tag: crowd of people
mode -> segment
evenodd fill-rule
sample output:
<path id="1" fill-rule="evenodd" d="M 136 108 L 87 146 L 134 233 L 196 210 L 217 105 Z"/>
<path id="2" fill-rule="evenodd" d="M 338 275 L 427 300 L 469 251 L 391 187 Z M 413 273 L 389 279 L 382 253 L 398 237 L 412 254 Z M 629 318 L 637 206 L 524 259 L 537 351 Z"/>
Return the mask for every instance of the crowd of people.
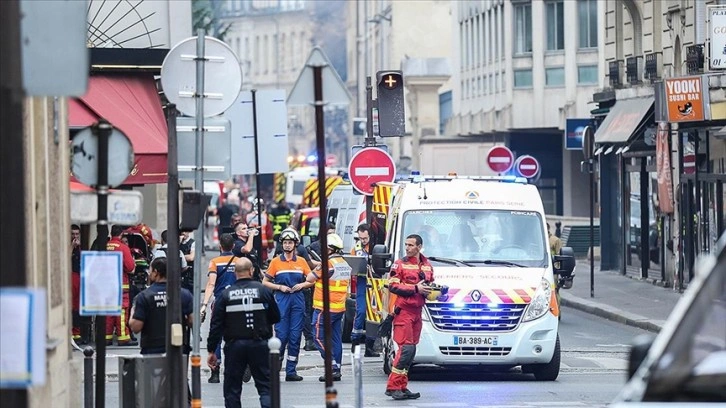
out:
<path id="1" fill-rule="evenodd" d="M 267 341 L 274 335 L 281 341 L 280 360 L 285 363 L 285 381 L 296 382 L 304 379 L 297 371 L 300 349 L 319 352 L 323 360 L 328 346 L 331 350 L 334 382 L 342 380 L 342 323 L 353 270 L 343 257 L 343 240 L 335 232 L 335 225 L 329 225 L 326 234 L 327 248 L 322 248 L 320 239 L 304 247 L 299 233 L 289 225 L 292 216 L 284 201 L 278 203 L 269 216 L 265 214 L 261 229 L 258 216 L 266 211 L 260 201 L 247 212 L 238 207 L 235 197 L 229 197 L 218 213 L 220 222 L 219 253 L 208 262 L 206 289 L 198 312 L 203 322 L 211 314 L 207 343 L 210 383 L 220 383 L 221 365 L 224 360 L 224 397 L 226 407 L 239 407 L 243 383 L 254 379 L 262 407 L 270 406 L 270 372 Z M 166 343 L 166 284 L 169 235 L 164 231 L 158 244 L 142 233 L 147 227 L 142 225 L 130 228 L 114 225 L 106 249 L 123 253 L 122 314 L 107 318 L 106 333 L 107 345 L 115 339 L 118 346 L 139 345 L 134 335 L 141 333 L 141 354 L 164 353 Z M 412 361 L 420 330 L 420 310 L 428 290 L 423 283 L 433 281 L 433 269 L 420 252 L 422 241 L 418 235 L 406 239 L 406 257 L 393 264 L 389 290 L 397 295 L 394 325 L 405 324 L 410 330 L 396 332 L 394 339 L 399 346 L 385 394 L 397 399 L 414 399 L 420 396 L 407 389 L 407 371 Z M 90 342 L 88 323 L 78 315 L 78 302 L 80 263 L 80 228 L 74 224 L 71 231 L 74 326 L 73 336 L 77 343 Z M 364 345 L 367 358 L 379 356 L 374 347 L 375 337 L 368 337 L 365 332 L 366 274 L 357 271 L 358 296 L 351 346 Z M 193 319 L 191 282 L 182 280 L 181 298 L 185 329 L 185 351 L 190 351 L 189 332 Z M 178 255 L 183 274 L 191 269 L 194 258 L 195 242 L 186 232 L 179 235 L 180 251 Z M 370 228 L 362 223 L 357 230 L 357 243 L 349 254 L 367 258 L 370 252 Z M 324 309 L 322 277 L 327 274 L 329 282 L 330 344 L 325 343 Z M 145 256 L 128 244 L 133 235 L 141 235 L 151 255 Z M 255 250 L 255 239 L 267 240 L 264 220 L 269 220 L 270 234 L 276 245 Z M 148 285 L 132 291 L 138 265 L 148 274 Z M 327 265 L 322 265 L 323 251 L 327 252 Z M 265 263 L 268 250 L 272 257 Z M 415 268 L 416 275 L 408 275 Z"/>

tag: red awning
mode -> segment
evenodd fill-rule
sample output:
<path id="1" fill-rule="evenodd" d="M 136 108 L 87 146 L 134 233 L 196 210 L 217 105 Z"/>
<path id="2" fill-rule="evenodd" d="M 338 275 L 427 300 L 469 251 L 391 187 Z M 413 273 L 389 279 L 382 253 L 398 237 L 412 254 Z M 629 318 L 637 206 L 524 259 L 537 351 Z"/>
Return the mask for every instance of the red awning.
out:
<path id="1" fill-rule="evenodd" d="M 131 185 L 166 183 L 167 177 L 167 127 L 153 76 L 147 73 L 137 74 L 105 74 L 90 76 L 88 92 L 82 97 L 69 100 L 69 127 L 74 128 L 88 127 L 100 118 L 104 118 L 121 131 L 131 140 L 135 155 L 135 166 L 124 184 Z"/>

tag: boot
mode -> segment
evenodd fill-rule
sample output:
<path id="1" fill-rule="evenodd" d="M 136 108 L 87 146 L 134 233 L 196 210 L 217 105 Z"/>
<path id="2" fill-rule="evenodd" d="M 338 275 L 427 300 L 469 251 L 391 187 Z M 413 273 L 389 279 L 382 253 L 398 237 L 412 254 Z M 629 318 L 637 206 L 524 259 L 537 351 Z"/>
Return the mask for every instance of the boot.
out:
<path id="1" fill-rule="evenodd" d="M 306 340 L 305 345 L 303 349 L 306 351 L 315 351 L 317 350 L 312 340 Z"/>
<path id="2" fill-rule="evenodd" d="M 208 380 L 208 383 L 220 383 L 220 379 L 219 377 L 220 373 L 220 369 L 221 368 L 217 367 L 211 371 L 211 374 Z"/>
<path id="3" fill-rule="evenodd" d="M 364 357 L 380 357 L 380 353 L 377 352 L 374 347 L 375 343 L 375 341 L 366 340 L 366 344 Z"/>
<path id="4" fill-rule="evenodd" d="M 285 380 L 287 382 L 293 382 L 302 381 L 303 379 L 303 377 L 297 374 L 293 374 L 291 375 L 286 375 Z"/>
<path id="5" fill-rule="evenodd" d="M 342 380 L 342 376 L 340 372 L 335 372 L 332 374 L 333 380 L 334 381 L 340 381 Z M 319 377 L 319 381 L 321 382 L 325 382 L 326 380 L 325 375 L 323 375 Z"/>

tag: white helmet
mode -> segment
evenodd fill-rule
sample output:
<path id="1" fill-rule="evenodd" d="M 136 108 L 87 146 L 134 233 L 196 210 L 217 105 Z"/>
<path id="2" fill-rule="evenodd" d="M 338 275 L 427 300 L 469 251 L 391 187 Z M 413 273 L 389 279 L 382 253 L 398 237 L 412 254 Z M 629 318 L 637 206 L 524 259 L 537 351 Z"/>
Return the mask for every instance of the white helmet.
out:
<path id="1" fill-rule="evenodd" d="M 328 234 L 327 237 L 327 246 L 334 249 L 338 250 L 342 250 L 343 248 L 343 241 L 341 237 L 337 234 L 333 233 L 334 234 Z"/>
<path id="2" fill-rule="evenodd" d="M 296 242 L 296 243 L 300 241 L 299 235 L 298 235 L 297 231 L 291 228 L 285 228 L 281 233 L 279 238 L 280 242 L 284 241 L 285 240 L 292 240 Z"/>

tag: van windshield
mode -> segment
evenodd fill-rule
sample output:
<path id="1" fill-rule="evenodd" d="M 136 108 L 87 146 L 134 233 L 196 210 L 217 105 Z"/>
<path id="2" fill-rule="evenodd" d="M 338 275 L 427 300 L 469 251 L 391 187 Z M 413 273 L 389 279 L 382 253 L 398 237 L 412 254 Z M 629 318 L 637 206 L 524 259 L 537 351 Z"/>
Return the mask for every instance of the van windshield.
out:
<path id="1" fill-rule="evenodd" d="M 475 263 L 480 262 L 477 266 L 486 266 L 483 261 L 506 261 L 529 267 L 544 267 L 547 263 L 547 247 L 541 215 L 536 212 L 499 210 L 467 209 L 452 209 L 450 210 L 414 210 L 405 212 L 402 219 L 403 225 L 398 257 L 404 257 L 404 238 L 411 234 L 419 234 L 423 240 L 423 252 L 425 256 L 447 258 L 465 262 Z"/>

